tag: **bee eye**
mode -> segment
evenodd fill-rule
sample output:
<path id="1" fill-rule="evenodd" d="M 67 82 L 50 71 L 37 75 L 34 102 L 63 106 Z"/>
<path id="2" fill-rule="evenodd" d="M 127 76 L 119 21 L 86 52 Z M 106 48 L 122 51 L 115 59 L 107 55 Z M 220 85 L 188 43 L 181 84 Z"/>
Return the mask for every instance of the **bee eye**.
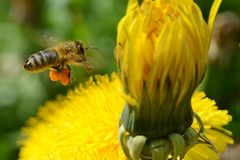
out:
<path id="1" fill-rule="evenodd" d="M 83 43 L 82 43 L 78 41 L 77 40 L 76 44 L 79 54 L 84 54 L 85 53 L 85 49 Z"/>
<path id="2" fill-rule="evenodd" d="M 80 44 L 79 49 L 81 53 L 84 53 L 85 50 L 84 49 Z"/>

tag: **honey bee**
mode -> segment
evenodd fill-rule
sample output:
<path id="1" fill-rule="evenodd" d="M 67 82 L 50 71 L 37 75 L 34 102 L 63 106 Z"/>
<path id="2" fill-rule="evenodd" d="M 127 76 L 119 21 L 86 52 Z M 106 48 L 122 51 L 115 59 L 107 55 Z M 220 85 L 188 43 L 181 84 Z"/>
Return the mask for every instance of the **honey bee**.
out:
<path id="1" fill-rule="evenodd" d="M 31 55 L 25 62 L 24 67 L 25 70 L 31 72 L 35 73 L 36 72 L 41 72 L 50 69 L 50 73 L 49 75 L 51 80 L 56 81 L 60 80 L 59 81 L 64 85 L 66 85 L 70 83 L 71 71 L 71 69 L 69 65 L 73 65 L 78 66 L 83 65 L 88 72 L 92 72 L 92 67 L 89 63 L 86 57 L 86 52 L 89 47 L 85 45 L 80 41 L 66 41 L 68 42 L 64 42 L 57 44 L 51 48 L 48 48 Z"/>

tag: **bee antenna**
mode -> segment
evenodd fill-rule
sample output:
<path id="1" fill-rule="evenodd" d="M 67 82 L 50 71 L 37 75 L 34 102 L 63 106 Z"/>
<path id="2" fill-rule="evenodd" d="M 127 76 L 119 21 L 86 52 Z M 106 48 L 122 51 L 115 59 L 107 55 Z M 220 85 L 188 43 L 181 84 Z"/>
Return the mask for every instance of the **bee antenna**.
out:
<path id="1" fill-rule="evenodd" d="M 91 49 L 95 49 L 101 52 L 102 54 L 102 50 L 96 47 L 92 46 L 88 46 L 87 45 L 86 50 Z"/>

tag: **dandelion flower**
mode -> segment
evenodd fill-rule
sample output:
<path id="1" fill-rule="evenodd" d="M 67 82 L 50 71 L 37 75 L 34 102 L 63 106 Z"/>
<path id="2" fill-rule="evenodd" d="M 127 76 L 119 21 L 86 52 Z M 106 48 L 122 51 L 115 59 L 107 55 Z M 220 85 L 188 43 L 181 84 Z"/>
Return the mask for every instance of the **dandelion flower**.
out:
<path id="1" fill-rule="evenodd" d="M 22 134 L 23 138 L 20 141 L 21 146 L 19 158 L 21 160 L 41 160 L 45 159 L 52 160 L 87 159 L 92 160 L 124 160 L 126 158 L 121 149 L 119 144 L 117 135 L 118 131 L 118 123 L 121 112 L 125 103 L 122 87 L 120 80 L 116 74 L 112 74 L 111 79 L 106 76 L 97 76 L 95 83 L 92 78 L 86 83 L 85 88 L 81 85 L 73 90 L 68 92 L 67 96 L 59 96 L 56 100 L 48 102 L 43 106 L 40 109 L 36 117 L 29 119 L 27 126 L 22 129 Z M 223 130 L 222 126 L 227 124 L 231 120 L 231 116 L 228 115 L 226 111 L 218 110 L 215 104 L 215 102 L 205 97 L 205 93 L 199 92 L 193 95 L 192 102 L 193 110 L 198 113 L 203 120 L 203 122 L 210 140 L 216 141 L 216 146 L 219 151 L 223 151 L 227 143 L 232 143 L 232 139 L 227 136 L 224 132 L 219 132 L 219 130 Z M 203 160 L 206 159 L 211 160 L 216 159 L 217 155 L 206 145 L 200 144 L 195 146 L 187 152 L 185 159 Z M 192 126 L 197 130 L 198 126 L 195 121 Z M 220 138 L 222 142 L 218 142 Z"/>
<path id="2" fill-rule="evenodd" d="M 55 101 L 51 101 L 45 104 L 45 106 L 41 107 L 36 118 L 33 118 L 28 121 L 28 127 L 23 128 L 22 133 L 28 138 L 21 141 L 23 146 L 20 153 L 20 159 L 28 160 L 32 159 L 36 160 L 41 159 L 94 159 L 95 156 L 98 159 L 114 159 L 123 158 L 124 156 L 119 149 L 118 141 L 117 137 L 119 116 L 121 112 L 124 101 L 121 97 L 123 93 L 120 85 L 120 80 L 118 79 L 116 74 L 113 74 L 111 82 L 107 76 L 97 77 L 97 82 L 95 83 L 91 78 L 86 84 L 86 89 L 81 85 L 73 91 L 70 91 L 66 97 L 60 96 Z"/>

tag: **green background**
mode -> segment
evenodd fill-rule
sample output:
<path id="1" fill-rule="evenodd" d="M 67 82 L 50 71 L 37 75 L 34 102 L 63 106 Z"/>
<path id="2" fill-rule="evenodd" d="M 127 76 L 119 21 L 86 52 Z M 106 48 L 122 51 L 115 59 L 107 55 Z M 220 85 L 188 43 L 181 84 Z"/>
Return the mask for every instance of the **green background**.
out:
<path id="1" fill-rule="evenodd" d="M 117 23 L 124 14 L 127 3 L 125 0 L 36 0 L 1 0 L 0 3 L 0 160 L 10 160 L 17 159 L 18 151 L 18 146 L 16 143 L 21 128 L 29 117 L 34 116 L 38 107 L 42 105 L 48 100 L 52 100 L 59 94 L 65 95 L 68 89 L 73 87 L 87 80 L 89 76 L 96 74 L 107 74 L 117 70 L 113 53 L 115 45 Z M 58 83 L 50 81 L 47 72 L 36 74 L 31 74 L 24 71 L 23 66 L 24 62 L 28 56 L 36 52 L 45 48 L 42 43 L 46 44 L 45 39 L 51 39 L 53 38 L 63 40 L 76 40 L 80 39 L 90 45 L 98 47 L 102 51 L 93 50 L 89 50 L 89 58 L 94 68 L 93 73 L 88 73 L 82 68 L 72 67 L 73 79 L 73 83 L 66 88 Z M 238 55 L 234 62 L 234 65 L 224 70 L 213 65 L 209 68 L 208 75 L 203 86 L 207 93 L 208 97 L 214 98 L 218 103 L 217 104 L 222 108 L 228 109 L 234 117 L 232 123 L 227 127 L 234 132 L 234 137 L 239 139 L 240 109 L 240 59 Z M 239 12 L 240 8 L 240 1 L 234 0 L 225 0 L 221 6 L 220 11 L 231 10 Z M 207 17 L 212 1 L 208 0 L 197 0 L 198 3 L 202 9 L 204 17 Z M 230 77 L 234 75 L 233 81 L 224 81 L 226 74 Z M 225 96 L 230 94 L 229 98 Z"/>

